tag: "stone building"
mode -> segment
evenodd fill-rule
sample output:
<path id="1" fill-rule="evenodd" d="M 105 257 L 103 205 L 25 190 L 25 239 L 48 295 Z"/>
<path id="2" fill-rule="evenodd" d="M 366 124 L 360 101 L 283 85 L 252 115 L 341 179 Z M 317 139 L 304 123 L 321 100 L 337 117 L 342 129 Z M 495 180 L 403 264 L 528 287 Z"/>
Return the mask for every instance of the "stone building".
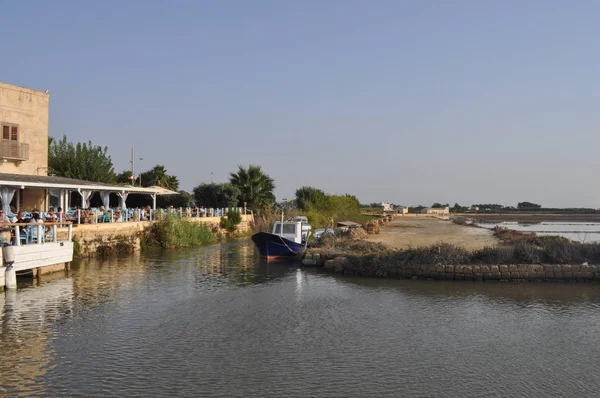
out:
<path id="1" fill-rule="evenodd" d="M 448 215 L 450 214 L 449 207 L 446 207 L 442 208 L 425 208 L 421 210 L 422 215 L 423 214 L 438 215 Z"/>
<path id="2" fill-rule="evenodd" d="M 0 82 L 0 128 L 2 135 L 0 146 L 0 199 L 4 213 L 13 213 L 21 209 L 38 209 L 46 211 L 51 203 L 66 209 L 70 206 L 70 193 L 76 191 L 80 194 L 85 208 L 93 192 L 100 192 L 104 204 L 108 202 L 110 193 L 118 195 L 121 200 L 121 207 L 125 207 L 127 195 L 132 192 L 149 194 L 154 200 L 155 207 L 156 195 L 165 194 L 162 188 L 147 188 L 106 184 L 58 177 L 48 176 L 49 101 L 51 95 L 46 91 L 39 91 Z"/>

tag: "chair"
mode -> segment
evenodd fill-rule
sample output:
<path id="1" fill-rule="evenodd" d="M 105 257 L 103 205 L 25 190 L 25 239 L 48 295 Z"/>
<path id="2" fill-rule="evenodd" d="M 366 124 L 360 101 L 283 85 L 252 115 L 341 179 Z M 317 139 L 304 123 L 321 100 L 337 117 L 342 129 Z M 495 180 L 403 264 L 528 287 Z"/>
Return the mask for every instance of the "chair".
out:
<path id="1" fill-rule="evenodd" d="M 38 235 L 38 224 L 27 225 L 27 231 L 26 240 L 27 244 L 38 243 L 40 242 L 40 238 L 42 243 L 44 242 L 44 238 L 45 230 L 44 226 L 41 226 L 41 235 Z"/>

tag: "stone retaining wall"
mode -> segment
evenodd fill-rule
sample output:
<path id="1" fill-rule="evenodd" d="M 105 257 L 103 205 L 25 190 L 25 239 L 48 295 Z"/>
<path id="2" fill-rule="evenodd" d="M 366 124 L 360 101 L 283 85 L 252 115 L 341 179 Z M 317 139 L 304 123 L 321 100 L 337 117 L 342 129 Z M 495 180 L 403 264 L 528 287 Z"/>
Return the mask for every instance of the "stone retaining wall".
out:
<path id="1" fill-rule="evenodd" d="M 562 280 L 575 281 L 600 281 L 600 265 L 571 265 L 567 264 L 555 265 L 534 265 L 530 264 L 500 265 L 428 265 L 401 267 L 397 267 L 366 261 L 356 261 L 356 259 L 342 256 L 329 259 L 322 255 L 314 254 L 302 261 L 306 265 L 321 265 L 326 269 L 347 275 L 370 276 L 393 278 L 482 281 L 558 281 Z"/>
<path id="2" fill-rule="evenodd" d="M 109 223 L 87 224 L 77 225 L 73 227 L 73 238 L 79 246 L 79 255 L 92 255 L 103 248 L 110 247 L 125 247 L 135 251 L 140 250 L 141 246 L 141 238 L 144 232 L 151 227 L 154 221 L 138 221 L 140 222 Z M 185 220 L 195 223 L 206 224 L 219 229 L 220 217 L 192 217 Z M 238 227 L 238 231 L 242 233 L 248 232 L 251 228 L 251 224 L 253 221 L 253 215 L 242 215 L 242 220 Z"/>

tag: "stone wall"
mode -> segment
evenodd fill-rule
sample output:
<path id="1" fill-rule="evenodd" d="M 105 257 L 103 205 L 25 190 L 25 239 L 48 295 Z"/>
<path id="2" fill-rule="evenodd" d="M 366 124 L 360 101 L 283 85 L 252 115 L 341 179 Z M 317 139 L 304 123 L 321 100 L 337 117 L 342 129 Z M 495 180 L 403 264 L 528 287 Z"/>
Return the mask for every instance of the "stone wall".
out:
<path id="1" fill-rule="evenodd" d="M 314 254 L 309 258 L 305 258 L 302 262 L 306 265 L 321 265 L 326 269 L 347 275 L 418 279 L 484 281 L 600 281 L 600 265 L 572 265 L 568 264 L 548 265 L 517 264 L 511 265 L 428 265 L 400 267 L 388 266 L 384 264 L 378 264 L 375 257 L 370 259 L 364 258 L 357 262 L 357 258 L 345 257 L 328 258 L 322 255 Z"/>
<path id="2" fill-rule="evenodd" d="M 153 225 L 154 221 L 141 221 L 139 222 L 113 223 L 85 224 L 73 226 L 73 238 L 77 243 L 79 247 L 79 251 L 78 255 L 91 255 L 95 254 L 99 251 L 107 249 L 113 249 L 117 251 L 137 251 L 141 249 L 141 239 L 146 230 Z M 187 218 L 190 222 L 206 224 L 219 229 L 220 217 L 200 217 L 198 218 Z M 242 215 L 242 221 L 238 227 L 239 233 L 246 233 L 251 230 L 251 224 L 253 221 L 253 215 Z"/>
<path id="3" fill-rule="evenodd" d="M 241 222 L 238 226 L 238 233 L 248 233 L 251 229 L 251 225 L 254 220 L 252 213 L 247 215 L 241 215 Z M 195 223 L 201 223 L 208 224 L 212 226 L 219 227 L 220 225 L 220 217 L 192 217 L 186 219 Z"/>
<path id="4" fill-rule="evenodd" d="M 48 128 L 49 106 L 49 93 L 30 89 L 0 82 L 0 122 L 18 126 L 18 144 L 29 144 L 28 159 L 21 161 L 9 160 L 0 164 L 0 172 L 33 175 L 46 175 L 48 159 Z"/>

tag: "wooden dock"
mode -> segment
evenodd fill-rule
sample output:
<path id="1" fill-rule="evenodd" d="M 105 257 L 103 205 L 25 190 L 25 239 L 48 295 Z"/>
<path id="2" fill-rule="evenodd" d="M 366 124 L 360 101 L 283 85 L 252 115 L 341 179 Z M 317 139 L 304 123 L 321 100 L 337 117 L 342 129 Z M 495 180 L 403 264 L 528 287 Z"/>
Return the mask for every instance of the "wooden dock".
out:
<path id="1" fill-rule="evenodd" d="M 20 237 L 22 228 L 33 228 L 37 230 L 36 236 L 45 236 L 45 228 L 51 229 L 50 239 L 36 239 L 28 244 L 20 239 L 15 239 L 12 246 L 14 257 L 13 269 L 19 274 L 31 272 L 36 277 L 44 274 L 61 270 L 68 269 L 73 258 L 72 223 L 45 223 L 43 224 L 3 224 L 2 228 L 12 228 L 15 236 Z M 0 250 L 0 262 L 3 266 L 0 269 L 0 289 L 4 288 L 5 284 L 5 275 L 7 264 L 5 263 L 4 250 Z"/>

